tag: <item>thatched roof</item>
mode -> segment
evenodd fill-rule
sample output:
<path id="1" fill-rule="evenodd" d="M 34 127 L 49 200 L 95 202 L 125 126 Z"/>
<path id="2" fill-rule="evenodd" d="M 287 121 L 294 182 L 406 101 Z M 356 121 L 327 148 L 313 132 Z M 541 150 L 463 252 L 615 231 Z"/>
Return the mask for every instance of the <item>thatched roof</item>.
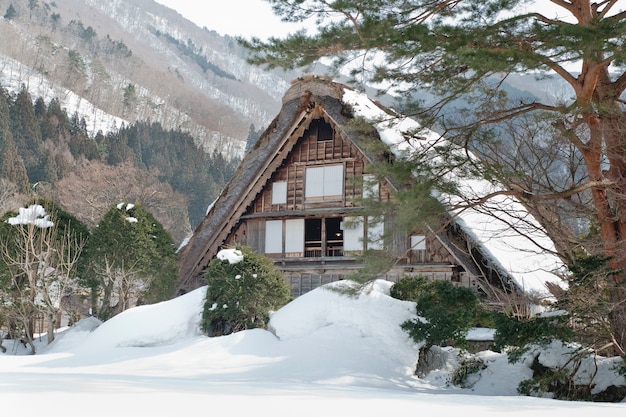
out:
<path id="1" fill-rule="evenodd" d="M 239 217 L 254 200 L 257 194 L 251 191 L 259 181 L 266 182 L 272 174 L 282 163 L 300 135 L 294 134 L 299 130 L 304 130 L 315 115 L 311 114 L 314 109 L 322 109 L 326 116 L 331 118 L 340 126 L 344 125 L 350 116 L 349 108 L 342 103 L 343 86 L 332 82 L 325 78 L 312 76 L 295 79 L 283 98 L 281 111 L 261 136 L 255 145 L 244 158 L 236 170 L 233 177 L 225 187 L 187 243 L 179 252 L 179 274 L 178 290 L 197 287 L 198 276 L 210 261 L 236 224 Z"/>

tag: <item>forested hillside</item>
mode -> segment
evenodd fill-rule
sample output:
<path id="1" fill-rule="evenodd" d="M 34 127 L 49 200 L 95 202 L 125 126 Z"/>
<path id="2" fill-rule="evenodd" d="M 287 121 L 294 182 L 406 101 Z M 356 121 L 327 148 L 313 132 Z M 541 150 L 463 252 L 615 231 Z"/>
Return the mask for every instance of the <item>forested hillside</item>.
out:
<path id="1" fill-rule="evenodd" d="M 179 243 L 200 220 L 244 153 L 248 139 L 252 140 L 272 120 L 280 105 L 280 100 L 294 74 L 266 71 L 246 63 L 246 52 L 235 40 L 189 22 L 177 13 L 151 0 L 108 1 L 82 0 L 0 0 L 0 120 L 0 178 L 2 182 L 2 210 L 16 209 L 35 193 L 57 201 L 90 227 L 95 226 L 110 205 L 123 201 L 138 201 L 153 213 Z"/>
<path id="2" fill-rule="evenodd" d="M 151 0 L 102 1 L 88 0 L 64 0 L 49 2 L 38 0 L 0 0 L 0 36 L 9 42 L 0 42 L 0 81 L 7 89 L 16 92 L 24 85 L 33 97 L 41 96 L 47 101 L 57 98 L 70 115 L 77 111 L 85 119 L 88 131 L 93 134 L 138 121 L 158 122 L 166 129 L 176 129 L 189 133 L 208 153 L 216 149 L 228 158 L 241 157 L 250 125 L 266 126 L 280 108 L 280 100 L 295 73 L 264 70 L 246 63 L 247 51 L 232 38 L 222 36 L 206 28 L 201 29 L 174 11 Z"/>
<path id="3" fill-rule="evenodd" d="M 105 134 L 100 132 L 93 138 L 88 134 L 84 118 L 68 115 L 56 99 L 46 103 L 41 97 L 33 99 L 25 89 L 14 95 L 3 88 L 0 92 L 0 148 L 4 150 L 0 155 L 0 176 L 3 180 L 4 196 L 21 194 L 23 199 L 34 193 L 55 200 L 89 226 L 95 226 L 108 207 L 121 201 L 140 202 L 153 213 L 179 243 L 204 215 L 208 202 L 212 201 L 233 171 L 239 159 L 226 160 L 216 149 L 210 154 L 200 151 L 190 134 L 174 130 L 165 130 L 159 123 L 137 122 Z M 3 209 L 15 209 L 16 201 L 3 197 Z"/>

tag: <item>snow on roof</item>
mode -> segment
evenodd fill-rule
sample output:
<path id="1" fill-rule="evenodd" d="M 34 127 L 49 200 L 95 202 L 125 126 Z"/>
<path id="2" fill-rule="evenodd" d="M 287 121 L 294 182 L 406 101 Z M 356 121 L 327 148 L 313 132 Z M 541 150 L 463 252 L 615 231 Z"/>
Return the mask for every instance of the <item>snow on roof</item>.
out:
<path id="1" fill-rule="evenodd" d="M 546 282 L 562 282 L 556 272 L 563 269 L 563 264 L 556 254 L 554 244 L 537 221 L 518 200 L 511 196 L 499 194 L 479 205 L 470 206 L 461 203 L 475 201 L 489 194 L 505 190 L 500 185 L 481 179 L 464 179 L 455 181 L 460 189 L 459 195 L 453 195 L 440 193 L 435 196 L 450 208 L 456 222 L 466 234 L 482 247 L 485 254 L 495 266 L 508 273 L 521 290 L 547 295 Z M 421 151 L 435 142 L 444 140 L 439 134 L 423 128 L 413 119 L 406 117 L 392 117 L 366 96 L 346 87 L 344 91 L 343 101 L 353 107 L 357 115 L 374 122 L 381 139 L 398 158 L 415 151 Z M 409 137 L 403 133 L 418 131 L 420 135 L 420 140 Z M 462 204 L 462 209 L 452 209 Z"/>

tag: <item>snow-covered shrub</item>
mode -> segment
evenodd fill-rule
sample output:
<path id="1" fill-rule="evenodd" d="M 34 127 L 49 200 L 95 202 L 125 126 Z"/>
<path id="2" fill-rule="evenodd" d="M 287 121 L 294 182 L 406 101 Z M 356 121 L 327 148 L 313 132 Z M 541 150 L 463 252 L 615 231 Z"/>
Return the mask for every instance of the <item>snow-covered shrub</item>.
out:
<path id="1" fill-rule="evenodd" d="M 451 382 L 455 385 L 464 388 L 471 388 L 480 377 L 480 372 L 487 368 L 487 366 L 481 358 L 475 356 L 471 356 L 463 359 L 459 364 L 459 367 L 455 369 Z"/>
<path id="2" fill-rule="evenodd" d="M 231 251 L 224 255 L 212 260 L 207 267 L 205 274 L 208 284 L 203 314 L 202 328 L 210 336 L 224 335 L 251 328 L 266 328 L 270 312 L 281 307 L 290 300 L 290 288 L 281 274 L 270 259 L 254 252 L 248 248 L 235 248 L 242 253 Z"/>
<path id="3" fill-rule="evenodd" d="M 554 341 L 548 345 L 542 346 L 531 346 L 525 358 L 533 372 L 533 377 L 519 383 L 518 392 L 523 395 L 552 398 L 563 400 L 611 402 L 622 402 L 626 396 L 626 380 L 620 371 L 624 369 L 624 359 L 619 357 L 608 358 L 602 357 L 592 350 L 583 348 L 579 345 Z"/>
<path id="4" fill-rule="evenodd" d="M 442 281 L 432 281 L 423 277 L 406 277 L 392 287 L 390 293 L 392 297 L 415 302 L 417 318 L 404 322 L 401 327 L 406 331 L 415 342 L 422 345 L 420 349 L 416 373 L 420 377 L 426 376 L 435 366 L 431 361 L 436 357 L 430 349 L 434 346 L 453 345 L 462 348 L 468 348 L 466 336 L 469 329 L 478 325 L 484 311 L 477 295 L 474 291 L 468 288 L 458 287 L 450 282 Z"/>
<path id="5" fill-rule="evenodd" d="M 476 325 L 482 311 L 480 301 L 476 293 L 470 289 L 456 286 L 450 282 L 442 281 L 432 281 L 423 277 L 408 277 L 403 279 L 391 288 L 391 297 L 416 302 L 416 313 L 420 318 L 405 322 L 402 326 L 416 342 L 424 342 L 425 350 L 434 345 L 451 344 L 464 348 L 467 344 L 465 337 L 468 330 Z"/>
<path id="6" fill-rule="evenodd" d="M 514 362 L 520 359 L 523 354 L 533 345 L 545 346 L 555 340 L 570 341 L 573 337 L 573 332 L 569 325 L 569 318 L 567 314 L 550 314 L 526 318 L 513 317 L 502 313 L 494 312 L 494 319 L 496 331 L 494 335 L 495 350 L 499 351 L 507 349 L 510 361 Z"/>

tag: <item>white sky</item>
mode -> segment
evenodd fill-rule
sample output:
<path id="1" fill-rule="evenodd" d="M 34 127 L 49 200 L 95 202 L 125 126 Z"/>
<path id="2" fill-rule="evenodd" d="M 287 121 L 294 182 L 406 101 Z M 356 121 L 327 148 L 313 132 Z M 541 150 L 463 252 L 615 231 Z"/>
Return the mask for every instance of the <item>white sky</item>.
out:
<path id="1" fill-rule="evenodd" d="M 177 11 L 182 15 L 199 26 L 214 30 L 221 34 L 227 34 L 232 36 L 239 35 L 246 37 L 257 36 L 261 38 L 266 38 L 270 36 L 282 36 L 300 29 L 302 25 L 284 23 L 272 13 L 269 3 L 262 0 L 234 0 L 218 1 L 214 0 L 203 2 L 196 0 L 154 0 Z M 536 0 L 536 8 L 549 17 L 558 17 L 570 16 L 565 11 L 548 0 Z M 619 0 L 613 9 L 615 13 L 623 10 L 626 5 L 626 0 Z"/>
<path id="2" fill-rule="evenodd" d="M 240 35 L 248 38 L 254 36 L 265 38 L 272 36 L 282 36 L 300 29 L 300 26 L 283 22 L 273 14 L 269 3 L 262 0 L 229 0 L 217 2 L 213 0 L 209 2 L 200 2 L 196 0 L 155 0 L 159 3 L 178 11 L 182 15 L 196 24 L 200 27 L 206 27 L 223 35 Z"/>

